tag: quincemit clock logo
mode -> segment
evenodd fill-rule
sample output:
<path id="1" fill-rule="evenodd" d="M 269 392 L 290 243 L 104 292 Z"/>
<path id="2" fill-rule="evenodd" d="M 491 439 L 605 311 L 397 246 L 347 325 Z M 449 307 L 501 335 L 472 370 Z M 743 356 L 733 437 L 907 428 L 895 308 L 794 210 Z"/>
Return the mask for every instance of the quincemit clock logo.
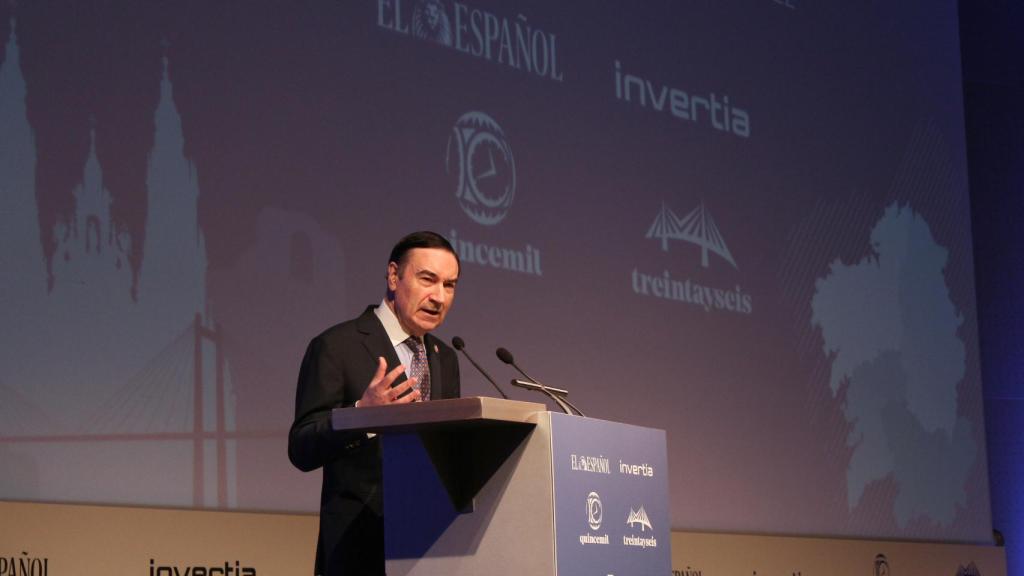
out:
<path id="1" fill-rule="evenodd" d="M 453 126 L 446 150 L 446 173 L 456 176 L 457 182 L 455 195 L 461 208 L 473 221 L 485 226 L 495 225 L 504 219 L 515 196 L 516 180 L 514 157 L 503 130 L 494 119 L 484 112 L 472 111 L 462 115 Z"/>

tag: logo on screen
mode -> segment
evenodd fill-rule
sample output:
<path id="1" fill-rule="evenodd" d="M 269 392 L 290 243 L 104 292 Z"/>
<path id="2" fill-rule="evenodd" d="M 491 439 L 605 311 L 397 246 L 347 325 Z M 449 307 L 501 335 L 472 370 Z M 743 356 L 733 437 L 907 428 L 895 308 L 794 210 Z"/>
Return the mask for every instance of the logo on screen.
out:
<path id="1" fill-rule="evenodd" d="M 635 510 L 631 507 L 626 523 L 634 529 L 638 527 L 640 528 L 642 532 L 648 530 L 654 531 L 648 516 L 643 506 L 638 509 L 640 510 Z"/>
<path id="2" fill-rule="evenodd" d="M 412 32 L 415 37 L 447 46 L 452 46 L 452 30 L 447 10 L 441 0 L 420 0 L 414 7 L 412 15 Z"/>
<path id="3" fill-rule="evenodd" d="M 446 148 L 446 170 L 449 175 L 455 176 L 457 181 L 455 195 L 461 208 L 473 221 L 485 226 L 495 225 L 504 219 L 514 198 L 516 189 L 516 176 L 514 159 L 510 146 L 502 129 L 494 119 L 484 112 L 472 111 L 461 116 L 454 125 Z"/>
<path id="4" fill-rule="evenodd" d="M 592 530 L 598 530 L 601 526 L 603 514 L 603 506 L 599 495 L 595 492 L 589 492 L 587 499 L 587 510 L 588 524 Z"/>
<path id="5" fill-rule="evenodd" d="M 753 296 L 748 294 L 738 282 L 732 286 L 708 285 L 705 280 L 673 274 L 667 267 L 659 272 L 643 271 L 638 267 L 634 267 L 630 275 L 632 290 L 637 295 L 678 302 L 701 308 L 706 312 L 728 312 L 748 315 L 754 313 Z M 663 252 L 669 252 L 673 242 L 680 241 L 700 247 L 701 266 L 704 270 L 711 268 L 712 254 L 730 264 L 737 271 L 738 266 L 716 223 L 703 203 L 699 205 L 681 218 L 663 202 L 653 221 L 648 227 L 645 237 L 656 241 Z"/>
<path id="6" fill-rule="evenodd" d="M 521 12 L 512 17 L 488 11 L 466 3 L 446 0 L 377 0 L 376 18 L 378 27 L 391 32 L 444 46 L 471 57 L 494 63 L 558 82 L 564 82 L 564 74 L 558 58 L 558 35 L 539 27 Z"/>
<path id="7" fill-rule="evenodd" d="M 661 83 L 657 79 L 647 78 L 627 72 L 620 60 L 616 59 L 614 63 L 614 80 L 615 96 L 618 101 L 650 110 L 674 119 L 705 126 L 743 138 L 749 138 L 751 133 L 750 116 L 747 111 L 731 104 L 729 96 L 715 92 L 695 93 Z"/>
<path id="8" fill-rule="evenodd" d="M 710 263 L 709 254 L 715 254 L 737 269 L 739 269 L 710 213 L 702 202 L 693 210 L 680 219 L 664 202 L 661 208 L 648 230 L 645 238 L 659 240 L 662 251 L 669 252 L 670 241 L 677 240 L 696 245 L 701 249 L 701 266 L 708 269 Z"/>

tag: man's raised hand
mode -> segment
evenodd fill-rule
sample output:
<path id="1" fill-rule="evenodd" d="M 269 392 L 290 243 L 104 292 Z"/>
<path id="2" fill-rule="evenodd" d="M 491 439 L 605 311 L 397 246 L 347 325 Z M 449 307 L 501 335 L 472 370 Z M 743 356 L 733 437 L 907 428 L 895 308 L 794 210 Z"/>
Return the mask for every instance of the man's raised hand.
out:
<path id="1" fill-rule="evenodd" d="M 385 357 L 378 357 L 378 368 L 359 401 L 357 405 L 361 407 L 397 403 L 409 403 L 419 400 L 421 396 L 419 391 L 416 387 L 416 378 L 409 378 L 397 386 L 392 387 L 393 382 L 405 371 L 405 366 L 400 364 L 387 373 L 387 363 Z M 412 392 L 406 394 L 407 390 Z"/>

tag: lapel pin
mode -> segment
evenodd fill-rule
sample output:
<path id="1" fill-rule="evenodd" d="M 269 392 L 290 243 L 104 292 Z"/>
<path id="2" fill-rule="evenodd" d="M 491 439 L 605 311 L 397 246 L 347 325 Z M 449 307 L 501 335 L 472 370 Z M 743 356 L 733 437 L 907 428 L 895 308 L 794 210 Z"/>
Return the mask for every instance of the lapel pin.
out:
<path id="1" fill-rule="evenodd" d="M 435 353 L 439 353 L 439 349 L 436 343 L 433 348 Z"/>

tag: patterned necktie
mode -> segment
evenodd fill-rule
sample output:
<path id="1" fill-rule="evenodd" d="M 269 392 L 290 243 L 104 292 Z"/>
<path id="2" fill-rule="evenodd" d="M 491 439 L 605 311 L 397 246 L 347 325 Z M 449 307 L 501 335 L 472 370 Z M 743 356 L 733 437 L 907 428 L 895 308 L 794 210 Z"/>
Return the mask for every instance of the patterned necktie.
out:
<path id="1" fill-rule="evenodd" d="M 412 350 L 413 355 L 407 375 L 411 378 L 416 378 L 421 396 L 421 399 L 425 401 L 430 399 L 430 374 L 424 347 L 422 341 L 413 337 L 409 337 L 404 343 Z"/>

